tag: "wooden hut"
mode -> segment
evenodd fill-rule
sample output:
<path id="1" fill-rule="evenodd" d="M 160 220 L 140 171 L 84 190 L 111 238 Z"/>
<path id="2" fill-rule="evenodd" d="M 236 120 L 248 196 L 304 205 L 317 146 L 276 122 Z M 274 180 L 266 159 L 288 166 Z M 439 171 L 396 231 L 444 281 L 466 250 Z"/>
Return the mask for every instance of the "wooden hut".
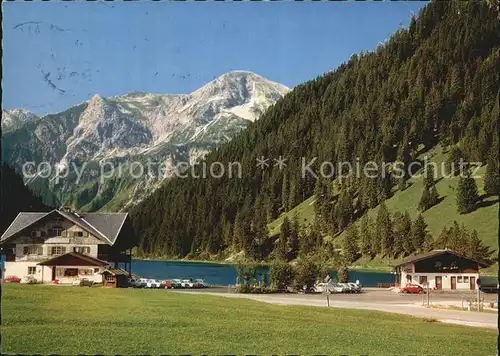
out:
<path id="1" fill-rule="evenodd" d="M 118 288 L 123 287 L 128 287 L 128 281 L 129 273 L 123 269 L 117 268 L 108 267 L 101 273 L 103 277 L 103 286 Z"/>

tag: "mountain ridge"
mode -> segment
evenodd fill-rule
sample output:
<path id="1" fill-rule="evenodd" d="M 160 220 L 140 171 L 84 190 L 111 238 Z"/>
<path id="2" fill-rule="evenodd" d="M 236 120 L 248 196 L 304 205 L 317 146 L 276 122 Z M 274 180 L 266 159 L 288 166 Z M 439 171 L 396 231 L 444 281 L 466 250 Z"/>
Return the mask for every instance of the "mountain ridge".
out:
<path id="1" fill-rule="evenodd" d="M 1 136 L 6 151 L 1 158 L 19 171 L 23 163 L 32 160 L 37 162 L 47 161 L 61 172 L 71 169 L 73 165 L 78 167 L 88 164 L 110 161 L 117 167 L 133 157 L 143 161 L 148 157 L 155 161 L 173 160 L 193 162 L 221 143 L 229 140 L 239 131 L 256 120 L 271 105 L 291 90 L 285 86 L 248 71 L 231 71 L 220 76 L 189 94 L 157 94 L 133 92 L 106 98 L 96 93 L 90 100 L 58 113 L 45 115 L 35 120 L 25 120 Z M 76 193 L 67 184 L 62 187 L 38 180 L 37 185 L 43 185 L 45 191 L 54 191 L 62 203 L 73 203 L 71 196 Z M 82 200 L 83 205 L 77 204 L 76 208 L 96 209 L 98 204 L 92 206 Z M 3 117 L 9 118 L 17 111 L 4 111 Z M 143 193 L 132 195 L 128 201 L 142 198 Z M 88 174 L 82 183 L 88 183 L 94 179 Z M 10 119 L 7 124 L 22 121 Z"/>

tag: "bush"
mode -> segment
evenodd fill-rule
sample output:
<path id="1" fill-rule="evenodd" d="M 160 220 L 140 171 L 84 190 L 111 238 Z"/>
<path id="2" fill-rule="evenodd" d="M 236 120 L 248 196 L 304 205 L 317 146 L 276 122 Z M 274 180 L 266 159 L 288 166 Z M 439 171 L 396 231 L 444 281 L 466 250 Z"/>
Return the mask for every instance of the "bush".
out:
<path id="1" fill-rule="evenodd" d="M 314 286 L 318 273 L 318 266 L 309 258 L 299 260 L 295 266 L 294 273 L 294 289 L 298 290 L 302 290 L 305 286 L 307 291 Z"/>
<path id="2" fill-rule="evenodd" d="M 270 288 L 264 286 L 250 285 L 244 284 L 235 288 L 234 291 L 238 293 L 253 294 L 263 294 L 276 293 L 277 291 L 276 289 Z"/>
<path id="3" fill-rule="evenodd" d="M 271 283 L 274 288 L 278 290 L 287 290 L 287 287 L 291 285 L 294 276 L 293 272 L 293 268 L 287 262 L 278 260 L 273 262 L 270 267 L 269 274 Z"/>

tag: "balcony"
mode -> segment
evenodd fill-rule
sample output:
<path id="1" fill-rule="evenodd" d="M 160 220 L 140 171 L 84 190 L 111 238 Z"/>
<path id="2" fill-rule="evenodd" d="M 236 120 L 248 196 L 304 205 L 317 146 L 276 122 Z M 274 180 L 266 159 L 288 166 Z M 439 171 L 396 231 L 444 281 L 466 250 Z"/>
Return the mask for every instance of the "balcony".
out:
<path id="1" fill-rule="evenodd" d="M 15 256 L 15 261 L 32 261 L 41 262 L 53 257 L 55 257 L 56 256 L 41 255 L 37 255 L 34 254 L 30 255 Z"/>

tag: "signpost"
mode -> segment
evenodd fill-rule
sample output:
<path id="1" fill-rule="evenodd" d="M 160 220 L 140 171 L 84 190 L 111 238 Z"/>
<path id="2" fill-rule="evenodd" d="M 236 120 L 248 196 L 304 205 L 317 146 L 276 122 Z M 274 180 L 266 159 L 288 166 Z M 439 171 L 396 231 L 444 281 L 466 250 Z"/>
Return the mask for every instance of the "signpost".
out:
<path id="1" fill-rule="evenodd" d="M 326 295 L 327 304 L 328 308 L 330 306 L 329 301 L 329 296 L 331 293 L 330 289 L 328 288 L 322 293 L 325 295 Z"/>
<path id="2" fill-rule="evenodd" d="M 480 295 L 481 291 L 480 289 L 481 285 L 481 281 L 479 277 L 476 282 L 477 284 L 477 310 L 480 311 L 481 309 L 481 304 Z"/>

